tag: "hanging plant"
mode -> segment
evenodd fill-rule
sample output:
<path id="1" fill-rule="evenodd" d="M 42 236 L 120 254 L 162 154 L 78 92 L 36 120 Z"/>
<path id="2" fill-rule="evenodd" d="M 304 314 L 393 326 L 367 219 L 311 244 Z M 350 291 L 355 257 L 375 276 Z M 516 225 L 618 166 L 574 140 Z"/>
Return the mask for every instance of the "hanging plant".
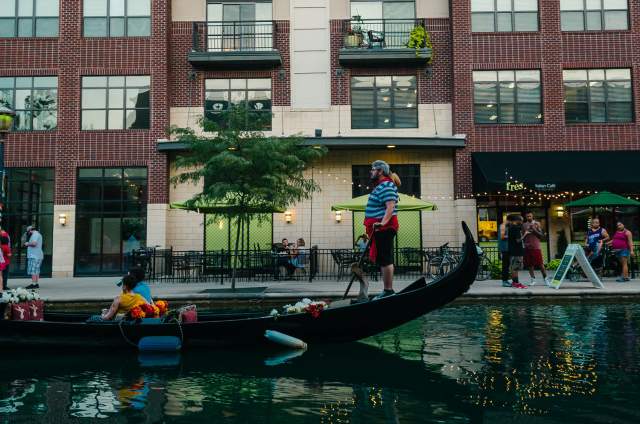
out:
<path id="1" fill-rule="evenodd" d="M 433 47 L 432 43 L 430 39 L 430 35 L 422 25 L 416 25 L 412 30 L 409 35 L 409 39 L 406 45 L 409 49 L 410 48 L 414 49 L 417 57 L 420 55 L 421 49 L 428 48 L 432 50 L 432 54 L 428 61 L 429 64 L 431 64 L 434 56 L 433 51 Z"/>

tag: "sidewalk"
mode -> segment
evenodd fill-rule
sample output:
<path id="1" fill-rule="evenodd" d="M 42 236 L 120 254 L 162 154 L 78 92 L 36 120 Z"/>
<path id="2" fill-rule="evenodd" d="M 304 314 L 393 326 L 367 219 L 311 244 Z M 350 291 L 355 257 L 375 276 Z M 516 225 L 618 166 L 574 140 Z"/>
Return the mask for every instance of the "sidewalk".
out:
<path id="1" fill-rule="evenodd" d="M 311 282 L 305 281 L 269 281 L 239 282 L 235 292 L 230 291 L 230 284 L 221 285 L 217 282 L 197 283 L 162 283 L 150 284 L 154 298 L 185 301 L 243 300 L 248 301 L 310 298 L 314 299 L 342 297 L 349 281 L 315 281 Z M 463 295 L 460 301 L 473 301 L 507 299 L 522 299 L 531 298 L 552 300 L 559 297 L 618 299 L 626 297 L 640 297 L 640 278 L 626 283 L 617 283 L 612 277 L 603 280 L 604 289 L 598 289 L 588 282 L 564 282 L 560 289 L 552 289 L 540 282 L 536 285 L 527 289 L 504 288 L 498 280 L 475 282 L 469 291 Z M 115 284 L 119 279 L 115 277 L 87 277 L 85 278 L 53 278 L 41 279 L 39 293 L 46 300 L 53 303 L 110 302 L 121 290 Z M 30 284 L 29 279 L 9 279 L 9 288 L 24 287 Z M 370 294 L 376 294 L 382 290 L 382 281 L 372 281 L 370 285 Z M 413 281 L 399 280 L 394 283 L 396 291 L 401 290 Z M 350 292 L 353 296 L 357 295 L 359 285 L 355 282 Z M 523 278 L 524 283 L 529 279 Z"/>

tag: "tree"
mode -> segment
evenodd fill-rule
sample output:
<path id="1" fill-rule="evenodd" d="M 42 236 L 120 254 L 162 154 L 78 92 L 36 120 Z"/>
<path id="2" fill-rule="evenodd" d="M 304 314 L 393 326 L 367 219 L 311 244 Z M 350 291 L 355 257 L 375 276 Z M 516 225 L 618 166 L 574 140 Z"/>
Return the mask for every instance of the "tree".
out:
<path id="1" fill-rule="evenodd" d="M 217 130 L 210 135 L 198 136 L 193 129 L 172 127 L 171 131 L 179 141 L 187 144 L 186 153 L 177 156 L 175 164 L 177 169 L 183 171 L 172 179 L 173 184 L 204 181 L 203 191 L 185 202 L 188 209 L 199 210 L 204 205 L 216 205 L 209 216 L 211 220 L 222 217 L 237 225 L 232 272 L 232 286 L 234 290 L 238 255 L 239 251 L 244 249 L 244 236 L 252 216 L 284 210 L 292 204 L 309 198 L 320 187 L 312 180 L 304 177 L 304 172 L 312 162 L 322 157 L 326 152 L 325 148 L 305 146 L 302 138 L 297 136 L 281 137 L 266 137 L 263 132 L 246 130 L 246 123 L 252 119 L 251 112 L 245 107 L 234 107 L 225 112 L 224 127 L 203 118 L 200 123 L 203 128 Z"/>

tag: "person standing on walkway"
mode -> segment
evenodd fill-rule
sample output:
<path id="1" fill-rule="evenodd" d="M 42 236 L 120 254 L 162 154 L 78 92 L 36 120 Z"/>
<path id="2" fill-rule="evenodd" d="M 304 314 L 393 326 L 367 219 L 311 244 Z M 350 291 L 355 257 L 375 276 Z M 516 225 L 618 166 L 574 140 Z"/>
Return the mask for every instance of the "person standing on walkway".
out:
<path id="1" fill-rule="evenodd" d="M 586 237 L 585 244 L 591 254 L 590 256 L 592 260 L 598 257 L 602 254 L 602 249 L 605 243 L 609 242 L 609 235 L 605 228 L 600 227 L 600 223 L 598 218 L 591 218 L 591 226 L 588 231 Z"/>
<path id="2" fill-rule="evenodd" d="M 626 229 L 623 223 L 619 221 L 616 225 L 617 229 L 612 238 L 611 246 L 615 253 L 621 265 L 622 271 L 621 276 L 615 281 L 620 282 L 626 282 L 630 281 L 629 276 L 628 262 L 630 257 L 634 256 L 632 233 Z"/>
<path id="3" fill-rule="evenodd" d="M 508 217 L 508 222 L 509 222 L 507 234 L 508 238 L 508 250 L 510 265 L 510 269 L 512 280 L 511 287 L 524 289 L 529 288 L 519 282 L 519 271 L 523 269 L 523 260 L 524 252 L 523 239 L 522 216 L 517 214 L 513 214 Z"/>
<path id="4" fill-rule="evenodd" d="M 24 244 L 27 249 L 27 272 L 30 276 L 31 274 L 32 284 L 26 288 L 39 288 L 39 282 L 40 270 L 44 255 L 42 247 L 43 239 L 41 234 L 37 230 L 35 226 L 29 226 L 27 229 L 27 237 L 30 239 Z"/>
<path id="5" fill-rule="evenodd" d="M 523 225 L 524 255 L 524 266 L 529 269 L 530 281 L 530 285 L 532 286 L 536 284 L 535 275 L 535 268 L 540 268 L 544 282 L 548 285 L 550 283 L 548 279 L 545 267 L 544 267 L 540 241 L 544 236 L 544 234 L 539 223 L 535 220 L 532 212 L 526 212 L 526 220 Z"/>
<path id="6" fill-rule="evenodd" d="M 0 228 L 0 247 L 2 255 L 4 260 L 5 266 L 2 272 L 2 288 L 6 291 L 8 288 L 8 281 L 9 267 L 11 260 L 12 253 L 11 252 L 10 236 L 4 229 Z"/>
<path id="7" fill-rule="evenodd" d="M 365 212 L 364 224 L 368 235 L 372 240 L 370 248 L 370 260 L 381 268 L 384 290 L 380 295 L 373 300 L 394 294 L 393 285 L 394 261 L 393 242 L 399 228 L 397 217 L 397 204 L 399 200 L 398 189 L 401 181 L 396 174 L 392 174 L 389 166 L 385 161 L 377 160 L 372 165 L 370 172 L 370 178 L 375 187 L 369 196 Z"/>
<path id="8" fill-rule="evenodd" d="M 498 241 L 498 245 L 499 251 L 501 258 L 501 267 L 502 287 L 512 287 L 510 280 L 509 282 L 510 271 L 509 273 L 510 265 L 509 247 L 508 238 L 509 220 L 510 214 L 505 220 L 499 227 Z"/>

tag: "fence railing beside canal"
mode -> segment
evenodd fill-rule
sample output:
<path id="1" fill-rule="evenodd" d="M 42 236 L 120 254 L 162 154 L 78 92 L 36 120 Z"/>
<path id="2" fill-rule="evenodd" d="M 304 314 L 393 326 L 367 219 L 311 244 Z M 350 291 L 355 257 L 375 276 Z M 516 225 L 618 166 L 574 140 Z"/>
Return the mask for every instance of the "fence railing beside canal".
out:
<path id="1" fill-rule="evenodd" d="M 235 277 L 237 283 L 294 279 L 306 281 L 348 281 L 351 275 L 351 265 L 358 260 L 361 252 L 351 249 L 321 249 L 314 247 L 310 249 L 299 250 L 295 257 L 287 253 L 279 253 L 268 250 L 245 250 L 237 253 L 228 251 L 177 251 L 170 249 L 144 249 L 134 252 L 132 259 L 133 263 L 143 267 L 150 282 L 190 283 L 195 282 L 216 282 L 223 284 L 231 280 L 235 263 Z M 395 248 L 395 274 L 397 278 L 416 279 L 422 276 L 430 278 L 446 272 L 457 263 L 461 251 L 460 247 L 431 247 L 427 248 Z M 362 268 L 371 280 L 379 280 L 379 269 L 366 259 Z M 497 249 L 485 248 L 484 253 L 493 261 L 498 259 Z"/>

